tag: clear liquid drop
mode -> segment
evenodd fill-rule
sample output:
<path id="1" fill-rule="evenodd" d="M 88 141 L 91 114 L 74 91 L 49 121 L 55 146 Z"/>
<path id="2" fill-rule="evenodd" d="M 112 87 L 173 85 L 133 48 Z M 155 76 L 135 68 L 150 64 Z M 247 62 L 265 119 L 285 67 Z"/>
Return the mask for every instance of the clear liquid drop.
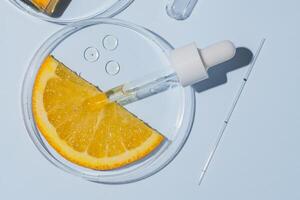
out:
<path id="1" fill-rule="evenodd" d="M 99 56 L 99 51 L 94 47 L 88 47 L 84 52 L 84 57 L 86 61 L 90 62 L 94 62 L 98 60 L 100 55 Z"/>
<path id="2" fill-rule="evenodd" d="M 118 40 L 115 36 L 109 35 L 108 35 L 104 37 L 102 42 L 103 46 L 106 50 L 111 50 L 109 51 L 115 50 L 118 46 Z"/>
<path id="3" fill-rule="evenodd" d="M 120 71 L 120 66 L 118 62 L 114 61 L 109 61 L 106 65 L 105 69 L 106 69 L 107 74 L 112 75 L 110 76 L 114 76 L 117 75 Z"/>

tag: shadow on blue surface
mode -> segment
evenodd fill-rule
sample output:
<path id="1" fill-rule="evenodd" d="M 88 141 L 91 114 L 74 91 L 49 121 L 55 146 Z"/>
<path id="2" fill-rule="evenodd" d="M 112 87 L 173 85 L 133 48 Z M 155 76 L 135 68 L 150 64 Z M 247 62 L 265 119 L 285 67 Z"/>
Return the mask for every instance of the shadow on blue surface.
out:
<path id="1" fill-rule="evenodd" d="M 227 81 L 227 73 L 246 66 L 250 64 L 253 58 L 253 54 L 248 48 L 242 47 L 240 47 L 236 49 L 236 53 L 234 57 L 230 60 L 217 66 L 213 67 L 208 70 L 209 78 L 194 85 L 193 86 L 194 90 L 199 93 L 213 88 L 226 83 Z"/>

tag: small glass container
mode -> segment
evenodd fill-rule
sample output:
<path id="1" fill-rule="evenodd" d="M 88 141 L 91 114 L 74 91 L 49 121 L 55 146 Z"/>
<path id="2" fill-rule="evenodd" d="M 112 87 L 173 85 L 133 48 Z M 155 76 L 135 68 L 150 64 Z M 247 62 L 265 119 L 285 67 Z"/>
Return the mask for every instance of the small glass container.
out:
<path id="1" fill-rule="evenodd" d="M 183 88 L 177 87 L 163 93 L 158 94 L 134 103 L 124 106 L 131 112 L 155 129 L 162 133 L 166 138 L 165 142 L 157 149 L 145 158 L 127 166 L 118 169 L 106 171 L 88 169 L 77 165 L 70 162 L 57 153 L 47 142 L 38 129 L 34 120 L 32 110 L 32 90 L 36 74 L 44 59 L 50 54 L 55 56 L 59 60 L 93 84 L 105 91 L 116 86 L 158 71 L 170 69 L 168 53 L 173 49 L 171 45 L 163 39 L 145 28 L 126 22 L 114 19 L 108 19 L 102 18 L 83 21 L 67 26 L 49 38 L 40 48 L 36 53 L 31 62 L 24 79 L 22 94 L 22 102 L 23 116 L 27 130 L 32 140 L 41 153 L 54 165 L 70 173 L 84 178 L 91 181 L 109 184 L 117 184 L 133 182 L 146 178 L 158 172 L 170 163 L 180 151 L 184 145 L 189 135 L 194 119 L 195 101 L 194 90 L 190 87 Z M 113 48 L 106 49 L 103 44 L 107 42 L 113 43 Z M 104 40 L 110 37 L 109 41 Z"/>

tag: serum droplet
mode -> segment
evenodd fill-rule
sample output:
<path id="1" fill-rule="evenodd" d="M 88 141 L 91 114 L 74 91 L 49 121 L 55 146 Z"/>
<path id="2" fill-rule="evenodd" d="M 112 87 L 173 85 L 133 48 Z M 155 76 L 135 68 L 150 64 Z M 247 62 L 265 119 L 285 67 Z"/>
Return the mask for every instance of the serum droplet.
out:
<path id="1" fill-rule="evenodd" d="M 85 60 L 87 60 L 89 62 L 94 62 L 98 60 L 99 58 L 99 51 L 94 47 L 88 47 L 84 52 L 84 56 Z"/>
<path id="2" fill-rule="evenodd" d="M 108 74 L 112 76 L 117 75 L 120 71 L 120 66 L 118 62 L 114 61 L 109 61 L 106 65 L 106 69 L 105 67 L 107 74 Z"/>
<path id="3" fill-rule="evenodd" d="M 118 40 L 115 36 L 109 35 L 108 35 L 104 37 L 102 43 L 103 43 L 103 47 L 107 50 L 111 50 L 109 51 L 115 50 L 118 46 Z"/>

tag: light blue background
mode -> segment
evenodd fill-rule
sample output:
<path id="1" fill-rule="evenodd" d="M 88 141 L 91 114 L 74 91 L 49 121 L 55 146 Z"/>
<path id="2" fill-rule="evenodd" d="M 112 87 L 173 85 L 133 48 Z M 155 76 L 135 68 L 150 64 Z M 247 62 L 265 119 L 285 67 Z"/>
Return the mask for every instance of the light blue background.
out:
<path id="1" fill-rule="evenodd" d="M 186 146 L 171 164 L 159 173 L 145 180 L 133 184 L 114 186 L 92 183 L 70 175 L 54 167 L 37 151 L 27 134 L 22 119 L 20 101 L 21 86 L 25 71 L 32 56 L 46 38 L 61 28 L 60 26 L 41 21 L 25 14 L 18 10 L 6 0 L 0 3 L 0 46 L 1 68 L 0 89 L 1 93 L 0 106 L 1 137 L 0 142 L 0 199 L 122 199 L 257 199 L 300 199 L 300 165 L 299 152 L 300 130 L 298 126 L 300 122 L 299 93 L 300 79 L 299 40 L 300 2 L 296 0 L 281 1 L 277 0 L 243 0 L 200 0 L 193 14 L 188 20 L 180 22 L 171 19 L 166 15 L 165 8 L 167 0 L 159 1 L 136 0 L 132 5 L 117 17 L 147 27 L 165 38 L 176 47 L 195 40 L 202 47 L 221 39 L 231 39 L 239 46 L 244 46 L 255 52 L 262 38 L 266 38 L 266 42 L 229 123 L 220 146 L 201 186 L 196 184 L 210 149 L 220 129 L 246 73 L 247 67 L 227 73 L 227 83 L 197 94 L 197 108 L 194 126 Z"/>

